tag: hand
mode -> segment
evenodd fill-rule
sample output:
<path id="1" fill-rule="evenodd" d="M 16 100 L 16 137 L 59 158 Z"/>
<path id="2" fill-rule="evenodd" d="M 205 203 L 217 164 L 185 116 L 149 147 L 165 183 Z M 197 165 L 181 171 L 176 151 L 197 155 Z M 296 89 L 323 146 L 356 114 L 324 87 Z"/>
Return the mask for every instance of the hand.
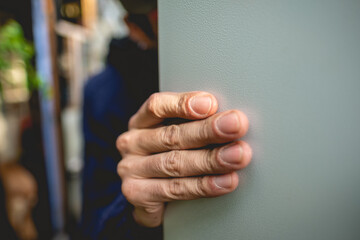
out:
<path id="1" fill-rule="evenodd" d="M 218 106 L 217 101 L 213 95 L 205 92 L 171 93 L 165 92 L 153 94 L 129 121 L 129 131 L 119 136 L 116 144 L 123 158 L 118 165 L 118 173 L 122 180 L 122 192 L 129 202 L 135 206 L 133 215 L 136 222 L 147 227 L 157 227 L 163 222 L 164 203 L 176 200 L 187 200 L 208 197 L 214 197 L 226 194 L 235 190 L 238 184 L 238 176 L 235 171 L 246 167 L 250 162 L 252 154 L 251 149 L 247 143 L 235 140 L 245 135 L 248 129 L 248 119 L 243 113 L 237 110 L 232 110 L 216 114 Z M 166 118 L 177 118 L 197 120 L 168 126 L 161 125 Z M 223 144 L 228 143 L 224 146 L 213 148 L 202 148 L 211 144 Z"/>

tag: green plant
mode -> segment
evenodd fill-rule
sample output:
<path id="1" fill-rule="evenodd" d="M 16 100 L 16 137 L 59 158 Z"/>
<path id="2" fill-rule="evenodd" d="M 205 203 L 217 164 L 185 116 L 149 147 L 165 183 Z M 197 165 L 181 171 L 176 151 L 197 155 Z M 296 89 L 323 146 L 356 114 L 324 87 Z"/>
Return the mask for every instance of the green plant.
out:
<path id="1" fill-rule="evenodd" d="M 27 85 L 29 92 L 40 87 L 40 80 L 32 64 L 32 59 L 34 55 L 34 47 L 30 42 L 25 39 L 22 28 L 18 22 L 11 20 L 0 28 L 0 73 L 4 72 L 10 68 L 11 68 L 11 58 L 17 58 L 24 62 L 24 66 L 27 74 Z M 0 74 L 0 92 L 1 90 L 1 86 L 3 81 L 9 81 L 4 77 Z"/>

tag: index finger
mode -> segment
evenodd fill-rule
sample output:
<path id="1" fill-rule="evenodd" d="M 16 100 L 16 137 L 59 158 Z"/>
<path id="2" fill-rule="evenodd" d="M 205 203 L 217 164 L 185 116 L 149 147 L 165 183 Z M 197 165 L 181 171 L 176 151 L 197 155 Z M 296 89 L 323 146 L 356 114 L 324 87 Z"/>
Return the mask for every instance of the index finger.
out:
<path id="1" fill-rule="evenodd" d="M 197 92 L 176 93 L 172 92 L 161 92 L 152 94 L 141 107 L 136 114 L 132 116 L 129 122 L 129 129 L 134 128 L 147 128 L 158 124 L 167 118 L 180 118 L 192 120 L 203 119 L 216 113 L 218 106 L 216 98 L 211 93 L 197 91 Z"/>

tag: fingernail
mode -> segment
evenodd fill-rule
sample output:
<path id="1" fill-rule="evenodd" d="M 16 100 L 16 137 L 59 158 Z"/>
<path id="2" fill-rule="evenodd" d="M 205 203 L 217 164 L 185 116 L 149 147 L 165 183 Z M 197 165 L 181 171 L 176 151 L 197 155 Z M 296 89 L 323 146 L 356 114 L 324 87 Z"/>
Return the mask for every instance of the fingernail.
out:
<path id="1" fill-rule="evenodd" d="M 242 158 L 243 152 L 243 151 L 242 147 L 237 144 L 231 146 L 223 148 L 220 153 L 220 159 L 230 164 L 236 164 L 240 162 Z"/>
<path id="2" fill-rule="evenodd" d="M 214 181 L 215 185 L 220 188 L 231 188 L 232 184 L 232 176 L 229 174 L 225 175 L 215 176 Z"/>
<path id="3" fill-rule="evenodd" d="M 192 110 L 198 114 L 203 115 L 208 114 L 211 108 L 212 104 L 212 99 L 208 96 L 196 96 L 190 99 L 190 106 Z"/>
<path id="4" fill-rule="evenodd" d="M 239 132 L 240 124 L 238 115 L 235 112 L 231 112 L 217 119 L 216 124 L 219 130 L 224 133 L 226 134 L 230 134 Z"/>

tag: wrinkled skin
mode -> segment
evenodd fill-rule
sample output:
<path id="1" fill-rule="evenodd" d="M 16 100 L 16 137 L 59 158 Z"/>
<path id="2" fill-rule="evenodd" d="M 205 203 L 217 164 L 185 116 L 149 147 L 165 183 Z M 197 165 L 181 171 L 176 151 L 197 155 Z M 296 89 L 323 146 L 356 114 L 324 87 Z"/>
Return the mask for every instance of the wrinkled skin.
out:
<path id="1" fill-rule="evenodd" d="M 245 168 L 251 161 L 252 152 L 250 147 L 245 141 L 236 141 L 247 133 L 249 123 L 245 114 L 237 110 L 233 110 L 217 113 L 218 105 L 216 98 L 211 94 L 203 92 L 174 93 L 164 92 L 153 94 L 129 121 L 129 130 L 118 137 L 116 145 L 123 158 L 118 165 L 118 173 L 122 180 L 122 192 L 129 202 L 135 206 L 133 214 L 135 221 L 141 225 L 149 227 L 156 227 L 162 223 L 165 203 L 176 200 L 187 200 L 220 196 L 234 191 L 238 185 L 238 176 L 235 171 Z M 169 118 L 177 118 L 193 120 L 177 124 L 163 125 L 164 120 Z"/>

